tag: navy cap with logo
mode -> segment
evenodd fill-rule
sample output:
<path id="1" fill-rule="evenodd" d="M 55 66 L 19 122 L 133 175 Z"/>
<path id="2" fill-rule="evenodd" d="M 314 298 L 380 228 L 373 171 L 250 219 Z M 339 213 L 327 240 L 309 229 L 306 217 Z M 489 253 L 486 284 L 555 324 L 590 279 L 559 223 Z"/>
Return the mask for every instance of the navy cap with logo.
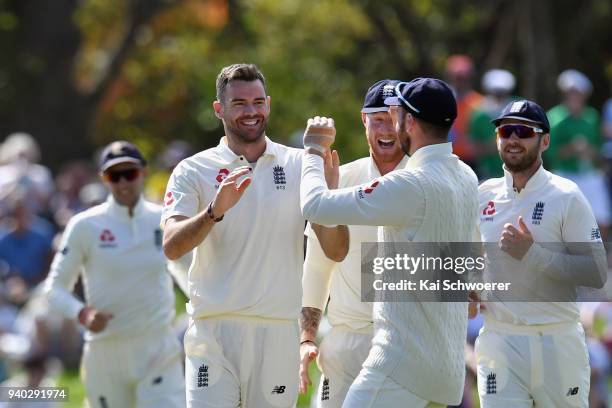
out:
<path id="1" fill-rule="evenodd" d="M 438 125 L 452 125 L 457 115 L 457 104 L 453 93 L 449 85 L 441 80 L 433 78 L 417 78 L 409 82 L 401 82 L 396 85 L 395 90 L 395 96 L 386 99 L 385 104 L 392 106 L 402 106 L 414 116 L 426 122 Z"/>
<path id="2" fill-rule="evenodd" d="M 365 97 L 363 106 L 361 110 L 362 113 L 388 112 L 388 107 L 385 103 L 385 99 L 395 95 L 395 86 L 400 82 L 396 80 L 384 79 L 373 84 L 368 90 Z"/>
<path id="3" fill-rule="evenodd" d="M 541 126 L 543 131 L 547 134 L 550 130 L 550 125 L 545 112 L 537 103 L 529 100 L 519 100 L 508 103 L 502 111 L 501 115 L 491 121 L 497 127 L 503 119 L 516 119 L 535 124 Z"/>
<path id="4" fill-rule="evenodd" d="M 122 163 L 135 163 L 144 166 L 146 165 L 146 161 L 138 148 L 134 145 L 126 141 L 116 141 L 105 147 L 101 154 L 99 170 L 103 172 L 115 165 Z"/>

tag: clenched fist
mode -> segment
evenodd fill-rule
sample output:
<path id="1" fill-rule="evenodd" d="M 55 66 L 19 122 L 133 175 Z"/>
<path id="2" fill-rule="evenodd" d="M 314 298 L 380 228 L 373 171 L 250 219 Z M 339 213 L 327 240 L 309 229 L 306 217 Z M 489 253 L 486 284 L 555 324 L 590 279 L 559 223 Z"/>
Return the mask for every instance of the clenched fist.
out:
<path id="1" fill-rule="evenodd" d="M 330 118 L 316 116 L 316 117 L 308 119 L 306 131 L 305 130 L 303 142 L 306 151 L 313 153 L 312 149 L 324 156 L 335 140 L 336 130 L 334 126 L 334 120 Z"/>

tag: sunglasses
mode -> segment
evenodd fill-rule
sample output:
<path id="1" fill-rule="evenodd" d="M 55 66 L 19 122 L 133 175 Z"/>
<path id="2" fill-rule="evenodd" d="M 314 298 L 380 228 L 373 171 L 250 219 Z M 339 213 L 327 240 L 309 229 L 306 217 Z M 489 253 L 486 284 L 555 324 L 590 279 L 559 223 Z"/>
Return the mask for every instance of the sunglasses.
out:
<path id="1" fill-rule="evenodd" d="M 106 179 L 112 183 L 118 183 L 122 178 L 129 182 L 134 181 L 140 174 L 140 169 L 134 168 L 132 169 L 128 169 L 120 171 L 113 171 L 105 173 Z"/>
<path id="2" fill-rule="evenodd" d="M 522 139 L 526 139 L 534 137 L 538 133 L 543 133 L 543 130 L 539 128 L 521 124 L 509 124 L 505 125 L 502 125 L 496 128 L 497 135 L 503 139 L 508 139 L 513 135 L 511 134 L 516 134 L 518 138 Z"/>

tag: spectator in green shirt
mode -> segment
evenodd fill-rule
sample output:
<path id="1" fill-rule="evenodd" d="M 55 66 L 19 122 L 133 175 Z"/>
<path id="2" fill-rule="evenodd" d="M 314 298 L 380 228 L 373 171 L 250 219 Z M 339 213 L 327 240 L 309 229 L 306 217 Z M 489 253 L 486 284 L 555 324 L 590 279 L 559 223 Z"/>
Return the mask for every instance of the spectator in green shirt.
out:
<path id="1" fill-rule="evenodd" d="M 601 150 L 603 140 L 600 133 L 599 115 L 596 109 L 587 105 L 587 101 L 592 91 L 591 81 L 582 73 L 576 70 L 571 69 L 562 72 L 558 78 L 557 84 L 563 96 L 562 103 L 552 108 L 548 113 L 551 129 L 551 140 L 550 147 L 544 156 L 552 171 L 575 182 L 580 188 L 592 206 L 596 218 L 602 230 L 610 225 L 610 205 L 605 178 L 599 167 L 602 161 Z"/>
<path id="2" fill-rule="evenodd" d="M 480 180 L 503 176 L 502 163 L 497 148 L 495 132 L 495 127 L 490 121 L 498 117 L 503 109 L 512 99 L 511 94 L 515 86 L 515 77 L 509 71 L 501 69 L 493 69 L 486 72 L 482 78 L 481 85 L 485 95 L 481 105 L 472 113 L 469 124 L 469 134 L 477 153 L 476 166 L 476 172 Z"/>

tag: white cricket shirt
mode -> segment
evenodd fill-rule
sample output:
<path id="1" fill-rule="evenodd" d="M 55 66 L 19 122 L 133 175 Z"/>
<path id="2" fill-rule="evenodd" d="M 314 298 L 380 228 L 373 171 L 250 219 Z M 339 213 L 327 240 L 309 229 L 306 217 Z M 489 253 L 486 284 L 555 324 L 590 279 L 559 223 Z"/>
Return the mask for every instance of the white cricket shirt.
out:
<path id="1" fill-rule="evenodd" d="M 476 237 L 478 224 L 477 178 L 473 171 L 453 154 L 450 142 L 421 147 L 408 159 L 406 167 L 392 172 L 362 186 L 328 191 L 324 178 L 322 157 L 310 154 L 305 155 L 302 172 L 301 203 L 303 214 L 310 221 L 321 224 L 368 225 L 380 225 L 379 240 L 390 242 L 471 242 Z M 460 402 L 464 384 L 464 346 L 467 327 L 467 306 L 465 302 L 449 303 L 415 302 L 389 302 L 375 303 L 373 310 L 375 329 L 372 348 L 364 366 L 374 368 L 392 377 L 395 381 L 423 399 L 453 406 Z"/>
<path id="2" fill-rule="evenodd" d="M 86 332 L 85 340 L 95 340 L 107 337 L 126 338 L 170 325 L 174 317 L 174 295 L 171 277 L 168 273 L 162 247 L 162 236 L 159 224 L 161 208 L 157 205 L 140 198 L 130 218 L 128 207 L 119 205 L 110 194 L 106 202 L 75 215 L 69 222 L 63 235 L 61 246 L 52 263 L 50 273 L 45 283 L 45 288 L 50 304 L 67 317 L 76 319 L 84 304 L 73 295 L 72 291 L 79 275 L 82 276 L 87 305 L 114 315 L 104 330 L 98 333 Z"/>
<path id="3" fill-rule="evenodd" d="M 251 183 L 238 203 L 225 214 L 223 220 L 214 225 L 206 238 L 196 247 L 188 278 L 189 300 L 187 311 L 194 319 L 222 315 L 231 315 L 294 320 L 298 318 L 302 294 L 301 283 L 303 256 L 303 234 L 305 221 L 300 211 L 299 200 L 300 173 L 303 151 L 276 143 L 266 137 L 266 150 L 254 166 Z M 245 157 L 232 153 L 223 137 L 218 146 L 204 151 L 182 161 L 174 170 L 168 183 L 161 225 L 170 217 L 177 215 L 192 217 L 204 210 L 213 199 L 220 183 L 234 168 L 249 164 Z"/>
<path id="4" fill-rule="evenodd" d="M 522 261 L 516 260 L 506 253 L 495 251 L 495 256 L 487 258 L 487 270 L 510 272 L 521 280 L 516 283 L 528 288 L 543 285 L 554 289 L 560 297 L 565 296 L 569 299 L 579 282 L 589 286 L 602 286 L 607 272 L 605 253 L 595 218 L 585 197 L 574 182 L 550 173 L 541 166 L 519 193 L 514 190 L 512 174 L 504 168 L 504 177 L 487 180 L 479 188 L 480 232 L 484 243 L 499 243 L 505 223 L 510 223 L 518 229 L 518 217 L 522 216 L 535 242 Z M 579 309 L 576 302 L 507 302 L 484 292 L 485 300 L 491 300 L 486 306 L 485 316 L 509 323 L 530 325 L 559 323 L 579 321 Z M 596 256 L 588 257 L 578 264 L 570 262 L 572 258 L 561 259 L 565 255 L 546 249 L 546 243 L 592 243 L 592 249 L 596 251 Z"/>
<path id="5" fill-rule="evenodd" d="M 315 233 L 310 227 L 307 228 L 308 244 L 313 246 L 311 256 L 304 265 L 303 288 L 303 307 L 314 307 L 324 311 L 329 297 L 327 312 L 329 321 L 332 326 L 345 325 L 355 330 L 363 329 L 372 325 L 372 303 L 361 301 L 361 242 L 377 242 L 377 227 L 358 225 L 348 226 L 350 237 L 348 254 L 342 262 L 337 263 L 326 257 L 321 248 Z M 373 159 L 369 156 L 341 166 L 340 173 L 339 188 L 351 187 L 366 183 L 381 176 L 379 171 Z M 395 169 L 404 168 L 409 157 L 404 156 Z"/>

